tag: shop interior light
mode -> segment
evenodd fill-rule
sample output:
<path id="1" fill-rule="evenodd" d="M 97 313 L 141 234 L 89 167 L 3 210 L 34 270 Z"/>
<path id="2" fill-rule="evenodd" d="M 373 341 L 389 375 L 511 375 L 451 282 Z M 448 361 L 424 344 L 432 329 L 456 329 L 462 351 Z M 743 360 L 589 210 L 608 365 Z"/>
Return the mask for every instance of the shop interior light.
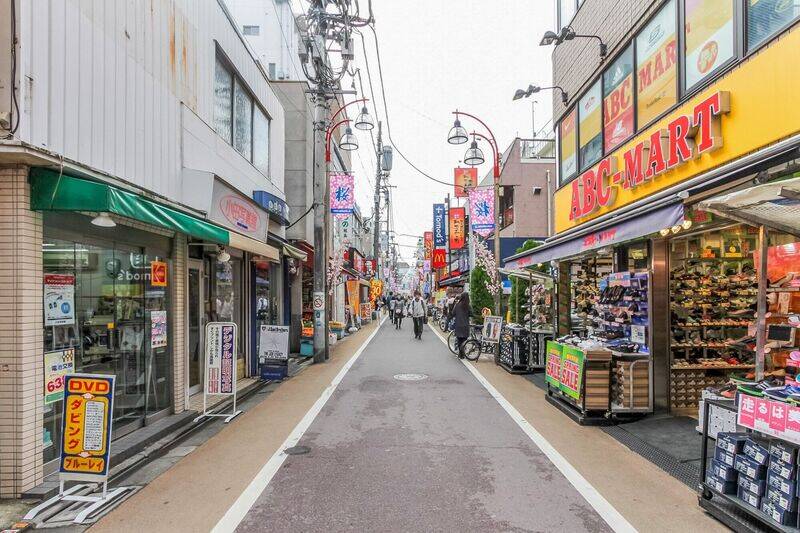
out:
<path id="1" fill-rule="evenodd" d="M 665 237 L 670 234 L 670 229 L 668 228 L 664 228 L 659 231 L 660 235 Z"/>
<path id="2" fill-rule="evenodd" d="M 682 226 L 684 230 L 687 230 L 691 228 L 693 223 L 692 222 L 691 220 L 687 219 L 686 219 L 682 222 Z"/>
<path id="3" fill-rule="evenodd" d="M 230 259 L 231 257 L 224 247 L 220 246 L 218 252 L 217 257 L 217 261 L 223 263 L 227 263 Z"/>
<path id="4" fill-rule="evenodd" d="M 674 234 L 678 233 L 682 228 L 681 225 L 674 225 L 673 227 L 672 225 L 671 232 Z"/>
<path id="5" fill-rule="evenodd" d="M 100 213 L 92 219 L 91 223 L 96 226 L 103 227 L 111 228 L 116 226 L 115 222 L 108 213 Z"/>

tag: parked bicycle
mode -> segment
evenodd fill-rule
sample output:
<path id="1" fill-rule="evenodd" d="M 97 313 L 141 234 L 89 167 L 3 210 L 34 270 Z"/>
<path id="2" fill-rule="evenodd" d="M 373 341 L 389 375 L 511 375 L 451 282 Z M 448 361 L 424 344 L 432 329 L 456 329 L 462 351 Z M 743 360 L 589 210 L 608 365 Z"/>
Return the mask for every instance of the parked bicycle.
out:
<path id="1" fill-rule="evenodd" d="M 470 329 L 470 335 L 464 343 L 463 350 L 465 358 L 470 361 L 476 361 L 483 352 L 482 333 L 482 326 L 477 324 L 471 324 Z M 457 339 L 455 336 L 453 331 L 451 331 L 447 340 L 448 347 L 454 355 L 458 355 Z"/>

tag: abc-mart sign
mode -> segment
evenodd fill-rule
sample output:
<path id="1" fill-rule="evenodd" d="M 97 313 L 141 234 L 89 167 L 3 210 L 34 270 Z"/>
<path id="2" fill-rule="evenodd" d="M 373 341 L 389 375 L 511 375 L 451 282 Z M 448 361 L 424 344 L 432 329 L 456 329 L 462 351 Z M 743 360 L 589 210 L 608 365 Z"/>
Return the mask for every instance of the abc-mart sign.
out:
<path id="1" fill-rule="evenodd" d="M 614 206 L 618 189 L 635 189 L 706 153 L 719 149 L 722 145 L 721 116 L 730 111 L 730 97 L 728 91 L 719 91 L 697 104 L 690 115 L 681 115 L 669 122 L 665 128 L 659 129 L 624 152 L 605 157 L 596 165 L 579 176 L 571 183 L 571 198 L 570 221 L 578 221 L 589 216 L 601 208 Z"/>

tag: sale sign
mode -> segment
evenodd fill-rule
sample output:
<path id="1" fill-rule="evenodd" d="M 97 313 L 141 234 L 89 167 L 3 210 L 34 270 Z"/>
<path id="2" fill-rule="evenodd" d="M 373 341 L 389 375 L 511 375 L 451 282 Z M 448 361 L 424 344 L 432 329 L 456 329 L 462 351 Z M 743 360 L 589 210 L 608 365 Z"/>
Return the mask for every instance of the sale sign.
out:
<path id="1" fill-rule="evenodd" d="M 115 375 L 69 374 L 64 377 L 63 383 L 65 391 L 62 415 L 62 433 L 59 472 L 62 480 L 94 480 L 107 477 L 108 473 L 110 452 L 111 426 L 113 407 Z"/>
<path id="2" fill-rule="evenodd" d="M 469 168 L 459 168 L 454 168 L 454 194 L 456 198 L 468 196 L 468 191 L 477 185 L 477 168 L 473 167 Z"/>
<path id="3" fill-rule="evenodd" d="M 569 346 L 564 345 L 562 352 L 562 358 L 560 382 L 560 387 L 563 393 L 576 400 L 579 400 L 581 395 L 584 361 L 585 354 L 582 350 Z"/>
<path id="4" fill-rule="evenodd" d="M 354 203 L 354 176 L 349 173 L 335 173 L 330 175 L 330 206 L 331 212 L 337 219 L 346 218 L 353 213 Z"/>
<path id="5" fill-rule="evenodd" d="M 553 341 L 547 341 L 546 350 L 545 381 L 555 388 L 560 388 L 561 366 L 563 345 Z"/>
<path id="6" fill-rule="evenodd" d="M 465 229 L 466 217 L 465 208 L 461 207 L 451 207 L 449 211 L 449 229 L 448 233 L 449 237 L 449 245 L 451 250 L 457 250 L 462 249 L 465 245 Z"/>
<path id="7" fill-rule="evenodd" d="M 489 235 L 494 229 L 495 208 L 494 203 L 494 191 L 490 188 L 475 188 L 469 191 L 470 221 L 472 230 L 480 235 L 485 237 Z"/>
<path id="8" fill-rule="evenodd" d="M 64 386 L 64 377 L 74 371 L 74 356 L 75 350 L 72 348 L 68 349 L 52 351 L 44 353 L 44 404 L 50 404 L 58 401 L 63 398 Z"/>
<path id="9" fill-rule="evenodd" d="M 445 216 L 446 211 L 444 204 L 433 204 L 433 233 L 434 247 L 445 247 L 447 244 L 446 239 Z"/>
<path id="10" fill-rule="evenodd" d="M 754 430 L 800 445 L 800 407 L 795 406 L 782 402 L 741 393 L 738 398 L 737 417 L 737 425 Z"/>

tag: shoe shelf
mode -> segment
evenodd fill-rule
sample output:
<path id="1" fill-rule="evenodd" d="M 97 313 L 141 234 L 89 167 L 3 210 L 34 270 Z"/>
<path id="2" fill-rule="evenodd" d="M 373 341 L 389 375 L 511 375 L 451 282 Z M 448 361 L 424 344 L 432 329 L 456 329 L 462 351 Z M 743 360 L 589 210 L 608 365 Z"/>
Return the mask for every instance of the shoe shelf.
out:
<path id="1" fill-rule="evenodd" d="M 751 364 L 733 365 L 708 365 L 696 364 L 694 365 L 675 365 L 671 366 L 671 370 L 675 370 L 679 371 L 684 370 L 734 370 L 751 369 L 755 366 Z"/>
<path id="2" fill-rule="evenodd" d="M 768 293 L 777 292 L 775 293 L 788 292 L 800 292 L 800 287 L 768 287 L 767 290 Z"/>

